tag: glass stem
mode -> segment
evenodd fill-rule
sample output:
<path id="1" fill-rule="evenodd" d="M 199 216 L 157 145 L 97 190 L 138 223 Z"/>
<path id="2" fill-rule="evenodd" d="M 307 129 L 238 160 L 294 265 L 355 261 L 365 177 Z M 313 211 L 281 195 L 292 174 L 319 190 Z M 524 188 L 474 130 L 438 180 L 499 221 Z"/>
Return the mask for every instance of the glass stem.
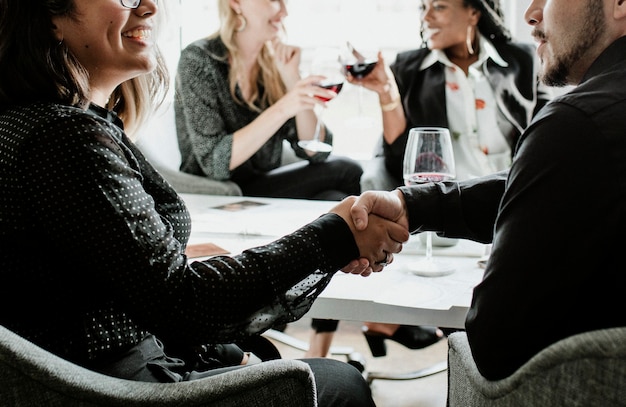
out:
<path id="1" fill-rule="evenodd" d="M 320 117 L 318 116 L 314 133 L 313 141 L 319 142 L 320 141 L 320 137 L 321 125 L 322 121 Z"/>
<path id="2" fill-rule="evenodd" d="M 358 88 L 358 117 L 363 117 L 363 88 L 362 84 L 359 83 Z"/>
<path id="3" fill-rule="evenodd" d="M 432 232 L 428 231 L 426 237 L 426 260 L 428 261 L 432 261 Z"/>

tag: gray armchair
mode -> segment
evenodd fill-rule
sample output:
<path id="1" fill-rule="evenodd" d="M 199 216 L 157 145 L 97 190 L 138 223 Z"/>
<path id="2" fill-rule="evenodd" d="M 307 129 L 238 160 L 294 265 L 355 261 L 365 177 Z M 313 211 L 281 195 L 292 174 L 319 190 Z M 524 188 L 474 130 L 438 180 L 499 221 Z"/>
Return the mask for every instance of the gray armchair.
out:
<path id="1" fill-rule="evenodd" d="M 84 406 L 157 407 L 170 406 L 185 407 L 189 406 L 234 407 L 238 406 L 255 407 L 281 407 L 288 406 L 299 407 L 317 407 L 315 382 L 309 366 L 303 362 L 295 360 L 275 360 L 195 381 L 165 384 L 129 381 L 100 374 L 83 368 L 58 357 L 35 345 L 0 325 L 0 406 L 39 406 L 62 407 Z"/>
<path id="2" fill-rule="evenodd" d="M 543 350 L 509 377 L 496 381 L 488 381 L 478 372 L 471 353 L 466 334 L 463 331 L 449 335 L 448 370 L 448 407 L 480 407 L 542 406 L 582 407 L 599 406 L 603 407 L 626 406 L 626 327 L 588 332 L 572 336 L 556 343 Z"/>
<path id="3" fill-rule="evenodd" d="M 361 162 L 364 172 L 361 178 L 361 187 L 362 191 L 378 190 L 389 191 L 394 189 L 399 186 L 389 173 L 384 164 L 384 157 L 380 156 L 373 156 L 371 159 Z"/>
<path id="4" fill-rule="evenodd" d="M 179 170 L 181 158 L 177 140 L 173 105 L 169 104 L 164 110 L 155 115 L 138 137 L 136 144 L 148 160 L 171 185 L 179 193 L 190 193 L 197 194 L 242 196 L 242 191 L 236 183 L 229 181 L 217 181 L 201 176 L 185 173 Z"/>

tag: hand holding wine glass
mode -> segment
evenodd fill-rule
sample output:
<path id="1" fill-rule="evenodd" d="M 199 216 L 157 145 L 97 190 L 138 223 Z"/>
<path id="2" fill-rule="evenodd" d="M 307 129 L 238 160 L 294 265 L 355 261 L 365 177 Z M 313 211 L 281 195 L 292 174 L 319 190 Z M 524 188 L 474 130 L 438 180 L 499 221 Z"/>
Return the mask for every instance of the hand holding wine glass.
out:
<path id="1" fill-rule="evenodd" d="M 448 129 L 435 127 L 429 128 L 414 128 L 410 130 L 406 146 L 403 167 L 403 177 L 406 185 L 414 185 L 432 182 L 440 182 L 455 178 L 455 166 L 451 139 Z M 428 276 L 440 276 L 452 273 L 455 267 L 432 257 L 432 232 L 428 231 L 426 245 L 426 257 L 422 261 L 409 265 L 410 271 L 417 275 Z"/>
<path id="2" fill-rule="evenodd" d="M 358 50 L 353 46 L 351 42 L 347 41 L 346 46 L 342 53 L 342 63 L 344 71 L 357 81 L 358 93 L 358 110 L 357 117 L 350 119 L 350 123 L 356 127 L 369 127 L 374 121 L 369 119 L 363 115 L 363 89 L 362 80 L 371 73 L 377 64 L 378 60 L 377 52 L 369 49 L 365 50 Z"/>
<path id="3" fill-rule="evenodd" d="M 316 85 L 339 94 L 343 86 L 344 78 L 341 64 L 339 58 L 339 51 L 332 49 L 318 49 L 315 54 L 311 66 L 311 74 L 323 76 L 325 78 Z M 316 113 L 317 117 L 317 121 L 314 134 L 312 140 L 302 140 L 298 142 L 298 145 L 307 150 L 317 152 L 328 152 L 332 151 L 332 145 L 320 141 L 320 135 L 322 124 L 321 118 L 323 110 L 321 109 Z M 324 102 L 332 100 L 329 98 L 317 97 Z"/>

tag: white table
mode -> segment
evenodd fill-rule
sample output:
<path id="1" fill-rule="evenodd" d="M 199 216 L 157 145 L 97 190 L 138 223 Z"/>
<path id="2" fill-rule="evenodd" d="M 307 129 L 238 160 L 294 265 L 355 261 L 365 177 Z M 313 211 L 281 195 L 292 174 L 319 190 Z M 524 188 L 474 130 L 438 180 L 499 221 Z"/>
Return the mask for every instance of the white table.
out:
<path id="1" fill-rule="evenodd" d="M 366 278 L 338 272 L 324 292 L 320 295 L 307 315 L 308 317 L 362 321 L 397 323 L 409 325 L 431 325 L 463 329 L 465 316 L 471 300 L 472 289 L 482 278 L 483 270 L 478 267 L 478 261 L 484 252 L 484 245 L 463 240 L 453 247 L 434 247 L 434 256 L 445 256 L 446 260 L 455 264 L 456 270 L 453 274 L 441 277 L 422 277 L 411 274 L 408 270 L 408 264 L 423 255 L 423 248 L 418 239 L 413 236 L 401 253 L 395 255 L 395 261 L 380 273 L 376 273 Z M 192 216 L 192 235 L 190 243 L 212 242 L 226 249 L 232 254 L 237 254 L 247 248 L 264 244 L 294 230 L 324 213 L 334 206 L 336 202 L 283 199 L 215 196 L 182 194 Z M 216 207 L 245 201 L 264 204 L 236 211 L 223 210 Z"/>
<path id="2" fill-rule="evenodd" d="M 421 277 L 408 272 L 408 264 L 424 255 L 424 249 L 415 235 L 405 246 L 401 254 L 395 254 L 395 260 L 381 272 L 365 277 L 346 274 L 338 272 L 324 291 L 317 299 L 306 316 L 314 318 L 395 323 L 407 325 L 428 325 L 453 328 L 463 328 L 466 314 L 470 305 L 473 287 L 482 279 L 483 271 L 477 264 L 485 250 L 484 245 L 462 239 L 453 247 L 434 247 L 432 255 L 444 257 L 456 266 L 455 273 L 441 277 Z M 181 194 L 191 214 L 192 228 L 190 244 L 212 242 L 235 255 L 248 248 L 264 244 L 293 231 L 328 211 L 337 202 L 265 198 L 235 197 Z M 443 362 L 414 372 L 402 373 L 367 372 L 366 379 L 370 382 L 375 379 L 404 380 L 420 378 L 444 371 L 448 366 Z M 280 333 L 275 333 L 280 337 L 275 337 L 301 349 L 306 346 L 282 337 Z M 349 351 L 344 350 L 336 353 L 346 355 L 350 359 Z"/>

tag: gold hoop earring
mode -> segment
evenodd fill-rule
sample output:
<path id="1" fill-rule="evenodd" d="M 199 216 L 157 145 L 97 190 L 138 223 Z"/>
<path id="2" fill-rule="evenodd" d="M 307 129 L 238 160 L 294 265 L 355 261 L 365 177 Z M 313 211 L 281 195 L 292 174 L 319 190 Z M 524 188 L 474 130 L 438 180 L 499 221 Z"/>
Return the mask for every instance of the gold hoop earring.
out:
<path id="1" fill-rule="evenodd" d="M 237 29 L 236 30 L 237 32 L 241 32 L 245 29 L 247 25 L 247 21 L 243 15 L 241 14 L 237 14 L 237 17 L 240 23 Z"/>
<path id="2" fill-rule="evenodd" d="M 475 52 L 473 47 L 472 40 L 472 36 L 473 32 L 472 27 L 473 26 L 469 25 L 467 30 L 466 43 L 467 48 L 470 55 L 474 55 Z"/>

